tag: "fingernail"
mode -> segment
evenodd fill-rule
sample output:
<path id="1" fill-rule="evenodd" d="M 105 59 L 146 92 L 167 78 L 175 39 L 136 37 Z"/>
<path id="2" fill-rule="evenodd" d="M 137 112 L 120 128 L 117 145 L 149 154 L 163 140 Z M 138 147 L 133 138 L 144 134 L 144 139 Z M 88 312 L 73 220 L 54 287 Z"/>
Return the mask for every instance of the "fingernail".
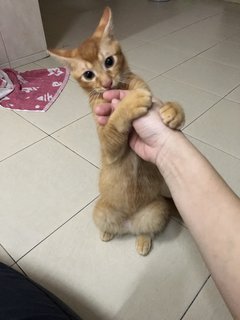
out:
<path id="1" fill-rule="evenodd" d="M 119 103 L 120 100 L 114 98 L 112 101 L 113 104 L 115 104 Z"/>

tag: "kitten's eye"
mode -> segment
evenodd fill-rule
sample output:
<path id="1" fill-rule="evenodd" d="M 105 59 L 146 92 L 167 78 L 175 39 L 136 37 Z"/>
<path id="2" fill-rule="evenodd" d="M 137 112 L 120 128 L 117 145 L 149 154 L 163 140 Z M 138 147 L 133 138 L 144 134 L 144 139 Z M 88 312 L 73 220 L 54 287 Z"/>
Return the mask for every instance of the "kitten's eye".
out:
<path id="1" fill-rule="evenodd" d="M 91 71 L 86 71 L 83 73 L 83 77 L 87 80 L 92 80 L 95 76 L 95 74 Z"/>
<path id="2" fill-rule="evenodd" d="M 112 56 L 110 56 L 106 58 L 105 63 L 104 63 L 106 68 L 109 68 L 113 66 L 114 64 L 114 57 Z"/>

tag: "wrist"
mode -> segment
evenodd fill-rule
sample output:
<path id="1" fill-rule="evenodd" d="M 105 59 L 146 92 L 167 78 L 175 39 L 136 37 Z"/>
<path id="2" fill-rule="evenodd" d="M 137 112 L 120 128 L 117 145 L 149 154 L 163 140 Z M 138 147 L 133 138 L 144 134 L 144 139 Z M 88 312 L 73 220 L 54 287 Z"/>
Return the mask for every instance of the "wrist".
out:
<path id="1" fill-rule="evenodd" d="M 165 179 L 170 176 L 172 176 L 177 175 L 176 168 L 176 163 L 180 160 L 178 156 L 182 154 L 177 150 L 181 149 L 181 145 L 184 144 L 184 140 L 186 140 L 186 139 L 181 131 L 175 130 L 174 130 L 167 128 L 168 129 L 166 133 L 164 138 L 161 138 L 161 142 L 159 146 L 157 155 L 156 156 L 156 161 L 155 163 L 161 173 Z"/>

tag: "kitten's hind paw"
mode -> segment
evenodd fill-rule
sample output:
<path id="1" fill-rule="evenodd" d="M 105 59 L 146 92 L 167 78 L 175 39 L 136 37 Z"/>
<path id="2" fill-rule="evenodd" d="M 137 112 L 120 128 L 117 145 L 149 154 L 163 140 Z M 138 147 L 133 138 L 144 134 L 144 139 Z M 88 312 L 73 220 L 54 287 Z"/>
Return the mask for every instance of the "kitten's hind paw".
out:
<path id="1" fill-rule="evenodd" d="M 114 238 L 114 234 L 113 234 L 106 232 L 101 232 L 100 235 L 101 240 L 105 242 L 112 240 Z"/>
<path id="2" fill-rule="evenodd" d="M 140 255 L 145 256 L 150 252 L 152 244 L 152 241 L 151 236 L 147 235 L 138 235 L 136 239 L 136 250 Z"/>

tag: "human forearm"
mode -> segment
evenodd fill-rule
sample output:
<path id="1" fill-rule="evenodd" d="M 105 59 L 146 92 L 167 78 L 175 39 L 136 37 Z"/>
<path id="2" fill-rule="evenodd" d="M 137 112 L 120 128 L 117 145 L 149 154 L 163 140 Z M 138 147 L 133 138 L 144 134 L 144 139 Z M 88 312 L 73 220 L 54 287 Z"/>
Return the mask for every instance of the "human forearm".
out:
<path id="1" fill-rule="evenodd" d="M 209 163 L 192 145 L 180 132 L 175 132 L 161 148 L 161 157 L 158 157 L 157 164 L 168 185 L 176 205 L 182 217 L 197 243 L 219 289 L 232 312 L 240 319 L 240 308 L 238 305 L 240 293 L 240 278 L 239 274 L 240 260 L 240 203 L 239 198 L 235 195 Z"/>

